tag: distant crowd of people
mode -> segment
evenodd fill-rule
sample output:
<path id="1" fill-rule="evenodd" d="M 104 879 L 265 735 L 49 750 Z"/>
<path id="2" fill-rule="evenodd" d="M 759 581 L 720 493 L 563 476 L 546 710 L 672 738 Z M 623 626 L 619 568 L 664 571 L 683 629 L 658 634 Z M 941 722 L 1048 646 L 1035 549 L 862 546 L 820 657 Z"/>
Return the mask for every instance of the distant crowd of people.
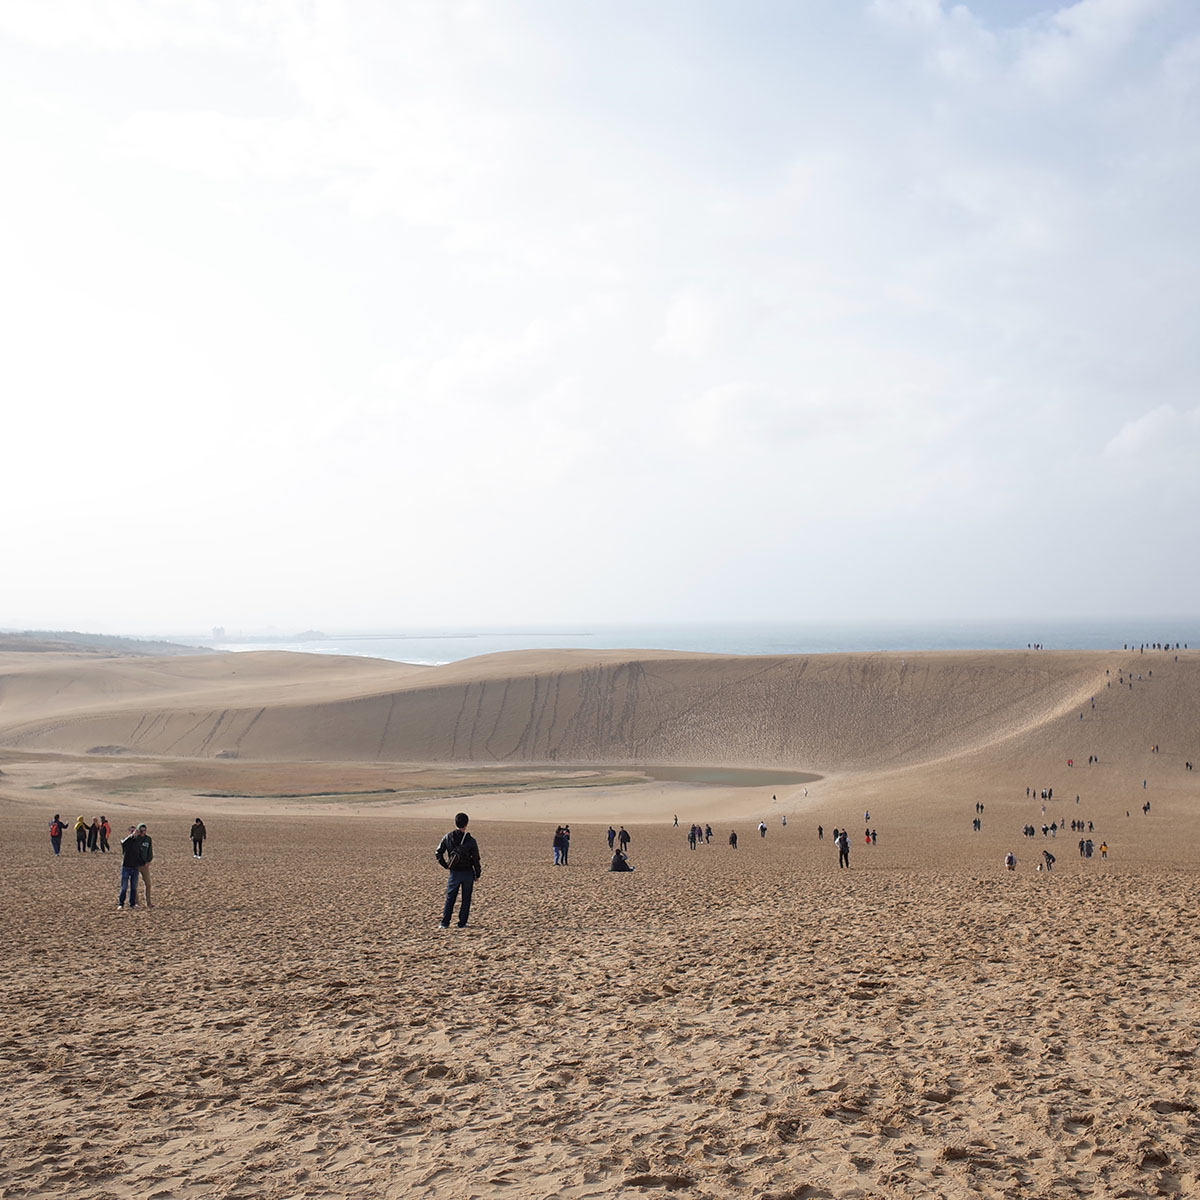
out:
<path id="1" fill-rule="evenodd" d="M 127 834 L 120 841 L 121 866 L 117 908 L 121 910 L 139 908 L 139 883 L 145 908 L 152 908 L 151 887 L 151 866 L 154 856 L 153 843 L 145 822 L 128 827 Z M 93 852 L 107 854 L 110 849 L 111 826 L 103 815 L 90 822 L 80 815 L 73 826 L 78 853 Z M 207 832 L 203 820 L 197 816 L 189 831 L 193 857 L 201 859 Z M 57 812 L 48 824 L 52 853 L 59 856 L 66 826 Z"/>

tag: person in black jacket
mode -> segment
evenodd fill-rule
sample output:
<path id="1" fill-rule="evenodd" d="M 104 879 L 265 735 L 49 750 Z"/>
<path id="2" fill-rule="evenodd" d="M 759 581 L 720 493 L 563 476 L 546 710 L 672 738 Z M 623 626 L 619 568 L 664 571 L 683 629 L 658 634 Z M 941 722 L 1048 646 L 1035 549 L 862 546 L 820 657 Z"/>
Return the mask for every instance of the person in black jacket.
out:
<path id="1" fill-rule="evenodd" d="M 142 862 L 140 838 L 134 826 L 130 826 L 127 836 L 120 843 L 122 856 L 121 879 L 118 907 L 123 910 L 128 892 L 130 908 L 138 908 L 138 897 L 137 893 L 140 867 Z"/>
<path id="2" fill-rule="evenodd" d="M 448 930 L 456 901 L 461 890 L 462 901 L 459 910 L 458 928 L 463 928 L 467 925 L 471 904 L 474 882 L 482 875 L 478 845 L 467 829 L 469 818 L 467 814 L 460 812 L 455 816 L 455 829 L 447 833 L 441 840 L 435 852 L 435 856 L 440 865 L 450 873 L 440 927 Z"/>

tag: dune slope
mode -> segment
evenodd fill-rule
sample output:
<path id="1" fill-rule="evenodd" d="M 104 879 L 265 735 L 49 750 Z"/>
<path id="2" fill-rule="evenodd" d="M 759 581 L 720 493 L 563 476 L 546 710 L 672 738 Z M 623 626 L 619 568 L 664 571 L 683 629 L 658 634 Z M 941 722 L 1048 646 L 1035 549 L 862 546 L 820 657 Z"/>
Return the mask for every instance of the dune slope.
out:
<path id="1" fill-rule="evenodd" d="M 1147 659 L 1124 652 L 998 652 L 800 656 L 747 658 L 653 652 L 554 651 L 491 656 L 435 668 L 324 656 L 265 653 L 195 659 L 101 660 L 44 655 L 0 665 L 0 746 L 80 753 L 101 749 L 159 756 L 362 762 L 710 763 L 783 766 L 827 772 L 867 771 L 908 766 L 1012 746 L 1035 747 L 1043 730 L 1059 746 L 1066 723 L 1086 710 L 1096 753 L 1112 742 L 1185 741 L 1188 717 L 1200 701 L 1200 655 Z"/>

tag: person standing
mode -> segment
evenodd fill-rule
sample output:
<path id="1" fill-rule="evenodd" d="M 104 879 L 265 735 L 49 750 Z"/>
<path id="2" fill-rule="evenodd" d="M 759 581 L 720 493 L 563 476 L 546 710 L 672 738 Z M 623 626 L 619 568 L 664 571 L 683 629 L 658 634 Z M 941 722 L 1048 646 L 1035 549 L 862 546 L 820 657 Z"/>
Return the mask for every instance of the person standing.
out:
<path id="1" fill-rule="evenodd" d="M 455 816 L 455 828 L 443 837 L 435 851 L 435 856 L 440 865 L 450 872 L 440 927 L 448 930 L 456 901 L 461 891 L 461 903 L 459 908 L 458 927 L 463 929 L 467 926 L 475 881 L 482 875 L 478 846 L 472 835 L 467 832 L 468 814 L 461 812 Z"/>
<path id="2" fill-rule="evenodd" d="M 620 849 L 623 853 L 627 853 L 629 844 L 631 839 L 629 834 L 623 825 L 619 828 L 618 837 L 618 844 Z"/>
<path id="3" fill-rule="evenodd" d="M 842 829 L 835 840 L 838 847 L 839 855 L 839 869 L 849 867 L 850 851 L 850 843 L 847 831 Z"/>
<path id="4" fill-rule="evenodd" d="M 138 907 L 137 893 L 141 853 L 137 832 L 134 826 L 130 826 L 127 835 L 120 843 L 122 859 L 118 908 L 124 910 L 127 893 L 131 909 Z"/>
<path id="5" fill-rule="evenodd" d="M 736 831 L 731 831 L 729 837 L 729 843 L 730 847 L 736 850 L 738 843 L 738 837 Z"/>
<path id="6" fill-rule="evenodd" d="M 107 854 L 110 849 L 110 845 L 109 840 L 111 832 L 111 827 L 106 817 L 102 815 L 100 818 L 100 845 L 102 853 Z"/>
<path id="7" fill-rule="evenodd" d="M 614 849 L 614 844 L 616 836 L 616 830 L 610 825 L 607 832 L 607 841 L 610 852 Z"/>
<path id="8" fill-rule="evenodd" d="M 139 872 L 143 885 L 146 908 L 153 907 L 151 895 L 150 865 L 153 860 L 153 853 L 152 840 L 148 834 L 146 823 L 140 823 L 137 828 L 136 833 L 140 854 Z"/>
<path id="9" fill-rule="evenodd" d="M 49 833 L 52 846 L 52 850 L 55 856 L 60 855 L 62 838 L 64 830 L 64 825 L 59 814 L 55 814 L 54 818 L 49 824 Z"/>
<path id="10" fill-rule="evenodd" d="M 74 825 L 77 844 L 77 852 L 83 853 L 86 849 L 86 846 L 89 826 L 84 817 L 80 815 Z"/>
<path id="11" fill-rule="evenodd" d="M 767 831 L 767 827 L 765 822 L 760 820 L 758 828 L 760 834 L 760 838 L 765 838 Z"/>
<path id="12" fill-rule="evenodd" d="M 561 865 L 565 866 L 569 864 L 569 854 L 571 833 L 569 824 L 563 827 L 562 852 Z"/>
<path id="13" fill-rule="evenodd" d="M 193 856 L 198 859 L 202 858 L 203 850 L 203 844 L 206 838 L 206 828 L 201 818 L 197 817 L 194 821 L 190 833 L 193 849 Z"/>
<path id="14" fill-rule="evenodd" d="M 87 847 L 89 852 L 99 852 L 99 846 L 100 825 L 99 820 L 94 818 L 88 829 L 87 838 Z"/>

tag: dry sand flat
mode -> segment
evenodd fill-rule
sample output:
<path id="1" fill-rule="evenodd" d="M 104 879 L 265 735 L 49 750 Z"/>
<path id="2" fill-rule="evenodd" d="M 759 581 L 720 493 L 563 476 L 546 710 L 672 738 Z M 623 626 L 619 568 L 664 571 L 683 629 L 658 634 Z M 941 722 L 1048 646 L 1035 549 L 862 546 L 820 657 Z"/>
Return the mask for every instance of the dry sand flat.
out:
<path id="1" fill-rule="evenodd" d="M 118 684 L 64 661 L 0 676 L 0 807 L 9 836 L 1 894 L 10 914 L 3 1008 L 7 1103 L 1 1121 L 0 1196 L 337 1197 L 728 1195 L 787 1197 L 1196 1195 L 1200 1089 L 1197 1079 L 1197 656 L 897 656 L 764 669 L 666 655 L 669 687 L 652 656 L 638 683 L 629 663 L 586 666 L 590 683 L 564 679 L 521 736 L 513 694 L 548 696 L 549 673 L 524 660 L 508 687 L 496 662 L 461 666 L 434 686 L 393 665 L 160 666 Z M 167 723 L 238 693 L 267 720 L 278 687 L 302 726 L 332 739 L 353 713 L 374 712 L 383 681 L 393 702 L 392 729 L 421 724 L 399 712 L 410 690 L 423 714 L 456 688 L 515 746 L 676 740 L 690 749 L 676 761 L 749 761 L 730 752 L 757 721 L 756 745 L 823 748 L 811 760 L 790 752 L 765 759 L 823 775 L 804 787 L 695 788 L 596 769 L 557 771 L 510 757 L 507 769 L 335 761 L 327 741 L 309 744 L 315 762 L 64 754 L 107 720 Z M 56 861 L 44 823 L 55 807 L 148 820 L 155 838 L 156 909 L 116 913 L 117 862 L 67 848 Z M 435 930 L 444 877 L 431 858 L 446 815 L 461 804 L 471 811 L 485 860 L 472 929 Z M 1110 860 L 1081 860 L 1069 834 L 1029 843 L 1018 832 L 1041 804 L 1024 787 L 1053 785 L 1048 817 L 1093 820 Z M 603 828 L 625 819 L 638 871 L 607 875 Z M 689 852 L 669 813 L 712 816 L 713 845 Z M 815 823 L 855 830 L 851 871 L 840 872 Z M 575 829 L 570 868 L 549 865 L 553 818 Z M 203 862 L 191 858 L 188 825 L 204 812 L 213 837 Z M 787 727 L 795 712 L 827 710 L 829 727 Z M 803 692 L 806 674 L 821 696 L 786 698 L 772 676 Z M 719 729 L 741 696 L 754 720 Z M 1031 869 L 1044 844 L 1057 854 L 1053 875 Z M 755 705 L 771 694 L 781 715 L 773 727 Z M 881 842 L 861 844 L 863 807 Z M 1018 873 L 1001 868 L 1010 846 L 1022 859 Z M 985 802 L 984 829 L 973 832 L 974 804 Z M 736 852 L 725 844 L 730 824 L 741 833 Z"/>

